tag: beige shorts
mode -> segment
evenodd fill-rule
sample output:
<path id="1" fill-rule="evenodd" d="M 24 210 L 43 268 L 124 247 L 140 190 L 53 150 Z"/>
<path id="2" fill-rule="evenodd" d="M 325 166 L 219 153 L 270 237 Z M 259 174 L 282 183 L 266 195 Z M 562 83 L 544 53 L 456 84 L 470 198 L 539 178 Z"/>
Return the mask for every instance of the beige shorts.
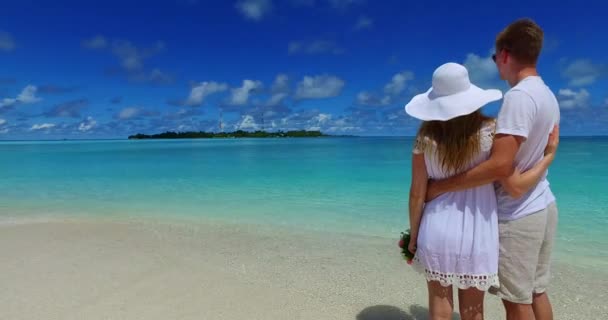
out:
<path id="1" fill-rule="evenodd" d="M 533 293 L 543 293 L 547 288 L 550 278 L 550 263 L 553 244 L 556 231 L 558 214 L 556 204 L 552 203 L 545 209 L 520 219 L 509 221 L 503 221 L 499 223 L 499 263 L 498 272 L 500 284 L 500 288 L 491 288 L 490 292 L 507 301 L 523 304 L 532 304 Z"/>

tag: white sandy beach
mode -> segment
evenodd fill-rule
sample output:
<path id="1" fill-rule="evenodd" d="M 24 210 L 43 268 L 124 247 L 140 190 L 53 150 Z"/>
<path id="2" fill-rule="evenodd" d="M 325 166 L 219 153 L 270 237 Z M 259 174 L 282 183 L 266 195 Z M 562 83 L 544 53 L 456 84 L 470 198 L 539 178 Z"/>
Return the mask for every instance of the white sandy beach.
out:
<path id="1" fill-rule="evenodd" d="M 427 319 L 425 281 L 401 260 L 395 239 L 342 235 L 254 226 L 211 223 L 176 222 L 172 223 L 147 220 L 82 219 L 4 224 L 0 226 L 0 281 L 3 289 L 0 293 L 0 319 L 302 319 L 343 319 L 366 320 Z M 550 291 L 557 319 L 608 319 L 608 308 L 606 304 L 608 281 L 605 273 L 575 270 L 568 266 L 556 265 L 552 287 Z M 502 306 L 497 298 L 489 295 L 486 299 L 486 319 L 503 319 Z"/>

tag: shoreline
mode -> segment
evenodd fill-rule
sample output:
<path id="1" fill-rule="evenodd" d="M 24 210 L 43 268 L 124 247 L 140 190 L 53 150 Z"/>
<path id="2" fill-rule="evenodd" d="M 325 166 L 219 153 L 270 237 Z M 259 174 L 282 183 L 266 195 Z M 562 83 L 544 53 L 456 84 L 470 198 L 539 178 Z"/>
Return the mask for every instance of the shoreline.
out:
<path id="1" fill-rule="evenodd" d="M 289 227 L 263 226 L 212 221 L 165 220 L 138 218 L 61 217 L 61 218 L 0 225 L 0 251 L 5 262 L 0 266 L 0 280 L 6 289 L 0 296 L 0 319 L 109 319 L 197 319 L 209 317 L 215 319 L 371 319 L 380 315 L 387 319 L 426 319 L 426 285 L 424 279 L 401 260 L 395 239 L 294 229 Z M 555 265 L 550 293 L 557 319 L 603 319 L 608 312 L 604 304 L 608 282 L 600 273 L 584 272 L 560 263 Z M 486 295 L 486 319 L 504 318 L 499 300 L 495 296 Z"/>
<path id="2" fill-rule="evenodd" d="M 62 210 L 52 210 L 40 215 L 41 208 L 34 207 L 22 210 L 17 210 L 17 214 L 8 215 L 6 210 L 0 210 L 0 229 L 4 225 L 76 220 L 81 221 L 89 220 L 97 222 L 103 221 L 108 222 L 143 223 L 147 224 L 152 222 L 160 224 L 188 224 L 248 226 L 257 230 L 266 230 L 270 232 L 281 229 L 285 232 L 302 232 L 308 234 L 333 235 L 339 235 L 368 238 L 377 238 L 397 242 L 400 234 L 403 230 L 394 228 L 388 232 L 376 225 L 371 228 L 359 229 L 350 221 L 341 221 L 339 225 L 333 224 L 318 225 L 314 223 L 301 225 L 294 221 L 285 223 L 281 223 L 264 218 L 260 220 L 256 218 L 243 218 L 230 215 L 226 216 L 197 215 L 173 213 L 170 217 L 162 212 L 130 213 L 88 212 L 75 213 Z M 585 249 L 580 250 L 576 244 L 569 239 L 559 239 L 561 231 L 558 231 L 552 259 L 553 263 L 570 267 L 585 272 L 605 273 L 608 279 L 608 257 L 603 257 Z"/>
<path id="3" fill-rule="evenodd" d="M 333 225 L 317 226 L 313 224 L 296 226 L 292 223 L 278 223 L 268 220 L 259 221 L 254 219 L 235 219 L 234 217 L 196 216 L 185 214 L 176 214 L 168 216 L 158 212 L 146 214 L 128 214 L 88 213 L 62 213 L 58 211 L 50 211 L 44 215 L 31 210 L 21 211 L 18 216 L 8 216 L 0 211 L 0 231 L 4 226 L 40 223 L 67 222 L 73 221 L 78 222 L 96 222 L 153 225 L 198 225 L 224 227 L 231 226 L 237 228 L 246 228 L 262 232 L 273 233 L 278 230 L 284 233 L 293 233 L 307 235 L 315 234 L 322 237 L 329 236 L 338 236 L 377 239 L 381 239 L 397 243 L 400 232 L 405 230 L 393 230 L 389 232 L 371 231 L 355 230 L 352 224 L 345 228 L 339 228 Z M 604 274 L 608 279 L 608 260 L 596 255 L 592 255 L 587 252 L 583 254 L 572 250 L 571 244 L 566 248 L 555 245 L 552 257 L 552 263 L 584 272 L 590 272 Z M 556 239 L 558 245 L 560 240 Z"/>

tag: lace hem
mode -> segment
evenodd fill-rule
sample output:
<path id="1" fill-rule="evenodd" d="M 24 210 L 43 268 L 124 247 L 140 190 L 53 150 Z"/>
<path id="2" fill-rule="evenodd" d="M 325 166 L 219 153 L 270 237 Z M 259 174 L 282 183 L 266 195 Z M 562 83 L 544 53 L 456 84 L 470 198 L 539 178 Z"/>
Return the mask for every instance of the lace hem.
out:
<path id="1" fill-rule="evenodd" d="M 499 279 L 497 274 L 489 274 L 473 275 L 467 274 L 445 273 L 426 269 L 418 259 L 414 258 L 413 268 L 417 271 L 425 275 L 427 281 L 438 281 L 443 287 L 455 286 L 459 289 L 468 289 L 473 287 L 481 291 L 488 291 L 490 287 L 499 287 Z"/>

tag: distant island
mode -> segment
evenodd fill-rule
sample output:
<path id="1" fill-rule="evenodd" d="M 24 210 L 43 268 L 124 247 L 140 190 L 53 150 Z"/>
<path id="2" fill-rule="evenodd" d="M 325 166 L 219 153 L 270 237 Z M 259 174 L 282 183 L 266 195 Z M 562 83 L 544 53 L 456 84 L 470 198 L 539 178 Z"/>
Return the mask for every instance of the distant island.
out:
<path id="1" fill-rule="evenodd" d="M 200 131 L 198 132 L 175 132 L 169 131 L 158 134 L 148 135 L 139 133 L 128 137 L 128 139 L 185 139 L 208 138 L 297 138 L 320 137 L 330 137 L 330 135 L 326 135 L 319 131 L 305 131 L 307 130 L 269 132 L 263 131 L 255 131 L 251 132 L 240 130 L 232 132 L 221 132 L 217 133 Z"/>

